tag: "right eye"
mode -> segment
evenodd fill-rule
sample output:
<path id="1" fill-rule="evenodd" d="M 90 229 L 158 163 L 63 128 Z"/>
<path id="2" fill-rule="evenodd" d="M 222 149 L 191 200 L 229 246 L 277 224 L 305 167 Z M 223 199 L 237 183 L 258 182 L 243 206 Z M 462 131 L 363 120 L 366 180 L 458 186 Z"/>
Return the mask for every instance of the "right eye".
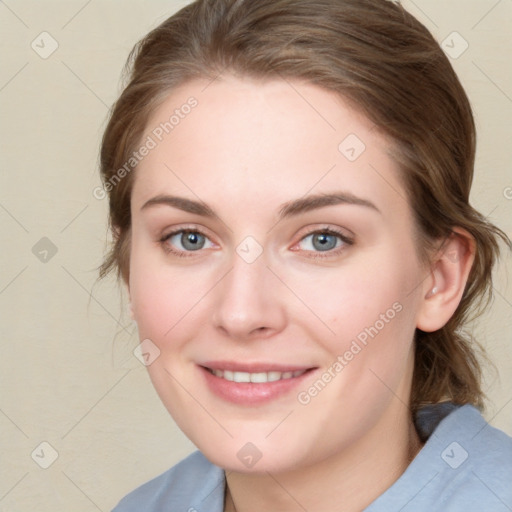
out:
<path id="1" fill-rule="evenodd" d="M 170 252 L 180 253 L 193 252 L 198 251 L 202 249 L 214 247 L 214 244 L 203 234 L 196 230 L 188 230 L 182 229 L 166 235 L 161 241 Z"/>

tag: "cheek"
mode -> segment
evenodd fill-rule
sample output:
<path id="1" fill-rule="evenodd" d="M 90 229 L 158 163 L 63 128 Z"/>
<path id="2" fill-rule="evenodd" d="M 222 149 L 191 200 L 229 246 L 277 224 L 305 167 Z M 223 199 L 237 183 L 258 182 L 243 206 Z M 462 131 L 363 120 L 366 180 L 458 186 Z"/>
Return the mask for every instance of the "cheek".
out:
<path id="1" fill-rule="evenodd" d="M 166 275 L 162 270 L 162 262 L 157 251 L 145 246 L 134 234 L 130 262 L 130 296 L 133 310 L 141 339 L 149 338 L 155 341 L 163 337 L 176 321 L 175 317 L 179 312 L 179 303 L 173 290 L 172 276 Z"/>
<path id="2" fill-rule="evenodd" d="M 166 254 L 162 251 L 146 250 L 134 244 L 130 265 L 130 293 L 132 306 L 141 339 L 149 338 L 157 344 L 162 350 L 172 348 L 170 341 L 176 338 L 176 332 L 191 331 L 202 323 L 196 321 L 198 315 L 203 315 L 206 302 L 204 299 L 212 285 L 213 273 L 211 269 L 205 268 L 200 269 L 189 267 L 171 267 L 166 261 Z"/>
<path id="3" fill-rule="evenodd" d="M 402 261 L 391 254 L 389 259 L 380 261 L 380 265 L 368 268 L 366 273 L 359 276 L 350 276 L 346 286 L 351 288 L 342 299 L 346 301 L 346 307 L 341 308 L 334 325 L 334 329 L 338 334 L 336 347 L 336 355 L 342 355 L 344 370 L 344 378 L 351 386 L 342 390 L 343 398 L 349 388 L 352 395 L 360 398 L 372 396 L 376 401 L 390 399 L 390 388 L 400 395 L 406 393 L 411 353 L 415 330 L 416 305 L 416 294 L 412 293 L 417 283 L 419 271 L 414 262 Z"/>
<path id="4" fill-rule="evenodd" d="M 386 265 L 382 258 L 378 264 L 366 265 L 359 269 L 352 265 L 336 269 L 327 269 L 322 273 L 317 272 L 314 277 L 303 275 L 290 276 L 289 283 L 293 283 L 294 292 L 299 297 L 304 297 L 304 302 L 312 314 L 302 315 L 305 322 L 315 317 L 314 327 L 327 334 L 325 338 L 334 349 L 343 348 L 343 345 L 359 335 L 363 338 L 366 329 L 375 326 L 378 331 L 390 330 L 389 326 L 404 317 L 402 313 L 410 301 L 409 295 L 413 281 L 402 268 L 391 263 Z M 299 318 L 299 306 L 295 315 Z"/>

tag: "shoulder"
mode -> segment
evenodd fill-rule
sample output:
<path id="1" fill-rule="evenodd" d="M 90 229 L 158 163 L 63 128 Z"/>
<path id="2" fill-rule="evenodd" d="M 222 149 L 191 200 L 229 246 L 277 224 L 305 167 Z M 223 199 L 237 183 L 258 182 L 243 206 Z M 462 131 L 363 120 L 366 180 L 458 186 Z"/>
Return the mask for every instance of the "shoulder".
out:
<path id="1" fill-rule="evenodd" d="M 512 438 L 500 430 L 491 426 L 476 408 L 467 405 L 458 409 L 449 423 L 450 428 L 444 434 L 445 444 L 450 441 L 441 453 L 441 458 L 446 464 L 445 474 L 448 481 L 453 482 L 453 489 L 447 493 L 447 501 L 456 500 L 456 492 L 465 496 L 470 511 L 477 505 L 492 510 L 510 510 L 512 506 Z"/>
<path id="2" fill-rule="evenodd" d="M 469 469 L 474 472 L 480 471 L 491 479 L 500 479 L 504 473 L 504 469 L 508 470 L 507 488 L 510 488 L 510 477 L 512 470 L 512 438 L 502 431 L 490 425 L 476 408 L 468 404 L 459 408 L 447 417 L 434 432 L 436 436 L 445 441 L 453 440 L 440 455 L 451 469 L 458 469 L 453 466 L 461 467 L 467 463 L 466 473 Z M 451 458 L 458 459 L 450 462 Z"/>
<path id="3" fill-rule="evenodd" d="M 224 488 L 224 471 L 207 460 L 201 452 L 196 451 L 167 471 L 137 488 L 122 499 L 112 512 L 157 512 L 180 510 L 184 512 L 199 512 L 207 509 L 212 512 L 221 512 L 223 504 Z"/>
<path id="4" fill-rule="evenodd" d="M 432 479 L 425 489 L 426 498 L 447 512 L 463 510 L 468 511 L 484 510 L 505 511 L 512 507 L 512 438 L 488 424 L 478 409 L 470 405 L 465 405 L 455 409 L 440 422 L 433 432 L 420 455 L 424 452 L 423 456 L 424 469 L 428 467 Z"/>
<path id="5" fill-rule="evenodd" d="M 419 512 L 435 510 L 446 512 L 479 512 L 490 509 L 494 512 L 510 512 L 512 508 L 512 438 L 501 431 L 489 425 L 478 410 L 470 405 L 455 407 L 432 407 L 431 411 L 424 411 L 429 418 L 421 418 L 424 425 L 430 423 L 428 440 L 404 473 L 390 488 L 367 509 L 368 512 L 378 512 L 392 510 L 401 510 L 401 512 Z"/>

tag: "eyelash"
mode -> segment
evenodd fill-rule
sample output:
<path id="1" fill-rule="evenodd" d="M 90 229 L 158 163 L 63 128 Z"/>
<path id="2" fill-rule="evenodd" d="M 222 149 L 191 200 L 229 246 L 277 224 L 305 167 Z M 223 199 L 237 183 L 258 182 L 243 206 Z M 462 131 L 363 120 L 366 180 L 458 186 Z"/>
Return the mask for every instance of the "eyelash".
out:
<path id="1" fill-rule="evenodd" d="M 315 259 L 331 258 L 338 255 L 354 244 L 354 239 L 348 236 L 335 228 L 328 226 L 308 232 L 299 238 L 301 239 L 293 246 L 297 245 L 308 237 L 317 234 L 333 235 L 337 237 L 341 240 L 342 244 L 340 247 L 325 251 L 303 251 L 308 254 L 307 257 Z"/>
<path id="2" fill-rule="evenodd" d="M 326 258 L 338 255 L 341 251 L 345 250 L 347 246 L 351 246 L 354 244 L 354 240 L 336 229 L 331 227 L 326 227 L 324 228 L 318 229 L 305 233 L 294 246 L 297 245 L 308 237 L 317 234 L 323 234 L 336 236 L 340 239 L 343 245 L 342 246 L 331 250 L 323 251 L 303 251 L 310 254 L 306 256 L 315 259 Z M 194 252 L 201 252 L 201 248 L 197 251 L 184 251 L 175 249 L 167 242 L 170 238 L 178 234 L 191 233 L 197 233 L 210 240 L 208 236 L 202 230 L 195 228 L 180 228 L 168 233 L 161 237 L 159 241 L 166 253 L 169 253 L 179 257 L 191 257 Z"/>
<path id="3" fill-rule="evenodd" d="M 209 240 L 209 237 L 202 231 L 196 228 L 181 228 L 173 231 L 164 235 L 159 241 L 163 248 L 166 253 L 175 255 L 176 256 L 184 258 L 191 257 L 194 252 L 200 252 L 200 250 L 196 251 L 185 251 L 174 249 L 168 242 L 169 239 L 178 234 L 193 233 L 197 233 L 203 236 Z"/>

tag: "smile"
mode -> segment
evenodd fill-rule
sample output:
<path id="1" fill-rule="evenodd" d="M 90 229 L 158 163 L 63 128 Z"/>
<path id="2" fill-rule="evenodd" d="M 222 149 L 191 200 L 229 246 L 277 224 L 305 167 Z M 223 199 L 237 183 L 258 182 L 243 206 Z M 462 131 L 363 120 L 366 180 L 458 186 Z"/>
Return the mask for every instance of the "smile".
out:
<path id="1" fill-rule="evenodd" d="M 202 364 L 197 366 L 203 376 L 205 383 L 210 391 L 219 398 L 225 401 L 242 406 L 253 406 L 262 405 L 279 398 L 293 400 L 295 396 L 294 392 L 299 387 L 304 385 L 304 381 L 309 378 L 318 368 L 296 366 L 270 363 L 271 362 L 246 363 L 222 361 L 216 361 Z"/>
<path id="2" fill-rule="evenodd" d="M 237 371 L 211 369 L 207 368 L 211 373 L 217 377 L 233 382 L 240 383 L 266 383 L 289 379 L 298 377 L 305 373 L 308 369 L 293 371 L 281 372 L 277 371 L 261 372 L 253 373 Z"/>

